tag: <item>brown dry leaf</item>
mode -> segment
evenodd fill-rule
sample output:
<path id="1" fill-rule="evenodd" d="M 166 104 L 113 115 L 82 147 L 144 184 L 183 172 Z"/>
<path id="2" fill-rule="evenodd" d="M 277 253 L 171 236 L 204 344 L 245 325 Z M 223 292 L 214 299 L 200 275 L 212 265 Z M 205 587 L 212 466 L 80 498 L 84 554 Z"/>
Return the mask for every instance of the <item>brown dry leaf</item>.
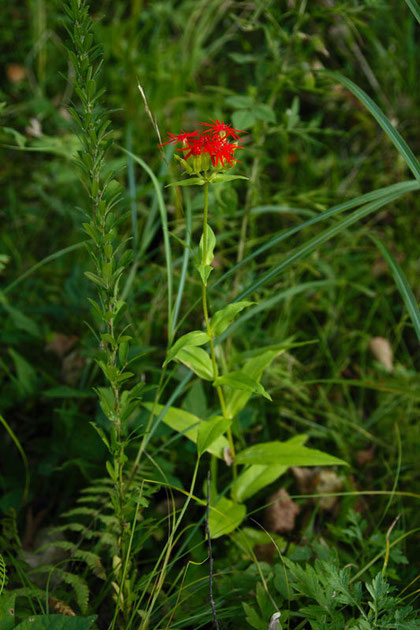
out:
<path id="1" fill-rule="evenodd" d="M 389 372 L 393 372 L 393 353 L 392 348 L 389 342 L 386 338 L 377 336 L 371 339 L 369 343 L 369 347 L 372 353 L 379 363 L 381 363 Z"/>
<path id="2" fill-rule="evenodd" d="M 318 474 L 318 469 L 314 467 L 312 468 L 302 467 L 298 467 L 292 466 L 291 470 L 297 482 L 299 490 L 301 494 L 308 494 L 313 493 L 315 488 Z"/>
<path id="3" fill-rule="evenodd" d="M 29 121 L 29 125 L 26 126 L 25 129 L 26 134 L 36 138 L 39 138 L 43 136 L 42 127 L 40 121 L 36 118 L 32 117 Z"/>
<path id="4" fill-rule="evenodd" d="M 343 481 L 333 469 L 321 469 L 319 472 L 316 487 L 316 493 L 321 494 L 327 494 L 339 492 L 343 489 Z M 333 496 L 326 496 L 318 499 L 320 508 L 326 510 L 332 510 L 336 504 L 339 497 Z"/>
<path id="5" fill-rule="evenodd" d="M 375 446 L 373 443 L 370 448 L 358 451 L 356 454 L 356 459 L 357 457 L 358 464 L 362 466 L 373 461 L 374 461 L 375 450 Z"/>
<path id="6" fill-rule="evenodd" d="M 78 383 L 81 373 L 85 365 L 85 358 L 76 350 L 65 357 L 62 362 L 62 367 L 61 371 L 62 377 L 65 383 L 70 386 L 73 387 Z"/>
<path id="7" fill-rule="evenodd" d="M 51 342 L 46 345 L 45 350 L 49 352 L 53 352 L 62 359 L 69 351 L 78 341 L 78 337 L 74 335 L 69 336 L 65 334 L 59 333 L 55 333 L 53 338 Z"/>
<path id="8" fill-rule="evenodd" d="M 300 510 L 298 506 L 293 502 L 285 488 L 282 488 L 268 499 L 270 505 L 266 508 L 265 515 L 266 526 L 269 531 L 277 533 L 292 531 L 295 525 L 295 519 Z"/>
<path id="9" fill-rule="evenodd" d="M 71 616 L 76 616 L 76 614 L 69 605 L 62 601 L 51 597 L 50 599 L 49 597 L 49 604 L 51 608 L 62 615 Z"/>
<path id="10" fill-rule="evenodd" d="M 229 447 L 225 447 L 224 451 L 223 452 L 223 457 L 225 462 L 227 466 L 231 466 L 233 462 L 233 458 L 232 455 L 231 450 Z"/>
<path id="11" fill-rule="evenodd" d="M 15 83 L 15 84 L 20 82 L 26 78 L 26 71 L 25 67 L 20 64 L 11 63 L 6 66 L 6 73 L 7 77 L 11 83 Z"/>

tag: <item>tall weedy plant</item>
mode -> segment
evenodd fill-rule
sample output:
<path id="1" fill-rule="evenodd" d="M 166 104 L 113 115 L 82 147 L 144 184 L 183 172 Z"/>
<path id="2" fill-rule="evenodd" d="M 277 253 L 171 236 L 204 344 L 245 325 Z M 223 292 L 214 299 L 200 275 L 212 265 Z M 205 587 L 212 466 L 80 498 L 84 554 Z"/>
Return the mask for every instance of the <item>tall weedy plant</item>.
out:
<path id="1" fill-rule="evenodd" d="M 86 218 L 83 228 L 89 238 L 86 244 L 95 270 L 84 272 L 96 289 L 96 299 L 90 299 L 95 326 L 92 330 L 98 342 L 98 350 L 95 359 L 105 378 L 106 385 L 96 388 L 101 408 L 109 422 L 109 432 L 92 423 L 111 454 L 105 466 L 112 481 L 110 495 L 118 526 L 117 538 L 119 546 L 118 554 L 113 564 L 117 575 L 127 565 L 130 531 L 127 522 L 128 499 L 125 479 L 126 453 L 126 420 L 138 403 L 143 382 L 128 388 L 127 382 L 133 375 L 127 368 L 130 337 L 121 321 L 127 303 L 120 298 L 120 280 L 132 258 L 132 252 L 118 234 L 118 227 L 126 217 L 120 206 L 121 189 L 113 174 L 104 172 L 105 159 L 112 141 L 110 134 L 110 121 L 100 102 L 104 90 L 98 88 L 98 77 L 101 66 L 101 52 L 99 46 L 95 44 L 92 32 L 92 23 L 85 0 L 69 0 L 66 10 L 70 20 L 67 28 L 73 46 L 69 53 L 75 72 L 75 90 L 81 105 L 70 108 L 70 112 L 76 123 L 81 146 L 76 160 L 82 182 L 87 194 L 87 202 L 83 212 Z M 116 585 L 119 603 L 124 601 Z"/>
<path id="2" fill-rule="evenodd" d="M 169 184 L 175 186 L 201 186 L 204 191 L 204 203 L 202 217 L 202 233 L 198 247 L 193 253 L 196 268 L 200 276 L 202 297 L 201 301 L 205 330 L 194 330 L 178 338 L 168 351 L 164 366 L 175 360 L 184 364 L 200 378 L 211 383 L 216 391 L 220 412 L 205 421 L 181 409 L 157 407 L 165 422 L 197 443 L 198 459 L 207 451 L 212 454 L 212 471 L 216 473 L 216 457 L 223 459 L 232 469 L 231 499 L 225 496 L 226 489 L 218 494 L 216 474 L 212 474 L 209 528 L 211 537 L 219 537 L 232 531 L 244 520 L 246 509 L 242 502 L 276 479 L 292 465 L 341 465 L 343 461 L 329 455 L 303 446 L 308 436 L 299 435 L 286 442 L 275 441 L 246 448 L 237 452 L 233 433 L 239 436 L 241 431 L 237 416 L 255 393 L 271 400 L 260 381 L 264 371 L 288 346 L 284 343 L 256 349 L 251 357 L 240 366 L 230 364 L 229 359 L 221 344 L 229 333 L 228 329 L 238 314 L 254 303 L 246 300 L 234 301 L 211 315 L 208 297 L 208 286 L 216 244 L 216 236 L 209 224 L 209 187 L 215 183 L 248 178 L 226 172 L 238 162 L 234 155 L 242 146 L 241 136 L 244 132 L 218 120 L 209 123 L 202 123 L 203 130 L 176 134 L 168 133 L 169 140 L 162 144 L 180 144 L 177 150 L 185 153 L 184 159 L 175 154 L 188 178 Z M 156 405 L 148 407 L 156 411 Z M 238 465 L 244 465 L 239 473 Z M 215 352 L 218 343 L 220 352 Z"/>

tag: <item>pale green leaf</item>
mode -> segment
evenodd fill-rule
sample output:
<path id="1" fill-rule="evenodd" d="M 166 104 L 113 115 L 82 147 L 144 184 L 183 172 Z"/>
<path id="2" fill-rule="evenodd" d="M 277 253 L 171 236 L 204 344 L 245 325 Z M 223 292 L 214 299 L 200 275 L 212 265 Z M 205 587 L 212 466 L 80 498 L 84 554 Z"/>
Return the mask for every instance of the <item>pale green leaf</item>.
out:
<path id="1" fill-rule="evenodd" d="M 179 186 L 185 187 L 186 186 L 203 185 L 205 184 L 205 180 L 201 178 L 188 178 L 190 179 L 181 180 L 173 182 L 167 185 L 166 187 Z"/>
<path id="2" fill-rule="evenodd" d="M 274 111 L 269 105 L 260 103 L 255 105 L 253 109 L 253 112 L 257 120 L 274 123 L 276 122 L 276 116 Z"/>
<path id="3" fill-rule="evenodd" d="M 206 259 L 203 261 L 203 234 L 200 239 L 199 248 L 200 256 L 201 260 L 204 265 L 211 265 L 214 257 L 214 251 L 216 244 L 216 238 L 213 230 L 209 224 L 207 227 Z"/>
<path id="4" fill-rule="evenodd" d="M 251 97 L 244 95 L 234 95 L 226 98 L 226 103 L 233 108 L 238 109 L 245 109 L 249 108 L 253 106 L 253 100 Z"/>
<path id="5" fill-rule="evenodd" d="M 248 180 L 249 178 L 245 176 L 236 175 L 232 175 L 219 173 L 220 174 L 215 174 L 214 176 L 210 177 L 209 181 L 213 183 L 214 182 L 222 182 L 231 181 L 239 179 Z"/>
<path id="6" fill-rule="evenodd" d="M 206 421 L 201 421 L 198 428 L 197 447 L 199 457 L 212 446 L 216 440 L 226 432 L 232 421 L 221 416 L 215 416 Z"/>
<path id="7" fill-rule="evenodd" d="M 256 119 L 252 111 L 247 109 L 244 109 L 239 111 L 235 111 L 232 116 L 232 121 L 235 128 L 242 130 L 246 130 L 252 127 L 255 123 Z"/>
<path id="8" fill-rule="evenodd" d="M 169 350 L 163 366 L 166 366 L 170 361 L 174 359 L 178 351 L 184 347 L 188 346 L 193 347 L 199 346 L 203 345 L 209 341 L 209 337 L 207 333 L 203 331 L 193 331 L 180 337 Z"/>
<path id="9" fill-rule="evenodd" d="M 214 314 L 211 319 L 211 326 L 214 336 L 217 337 L 221 334 L 227 329 L 234 319 L 236 315 L 240 312 L 245 308 L 255 304 L 255 302 L 244 300 L 239 302 L 233 303 L 228 305 Z"/>
<path id="10" fill-rule="evenodd" d="M 271 397 L 260 383 L 245 372 L 240 370 L 237 370 L 218 377 L 214 382 L 214 386 L 225 385 L 233 389 L 259 394 L 271 401 Z"/>
<path id="11" fill-rule="evenodd" d="M 206 287 L 211 272 L 213 271 L 213 267 L 210 265 L 204 265 L 201 261 L 200 263 L 196 263 L 195 266 L 199 273 L 203 283 Z"/>
<path id="12" fill-rule="evenodd" d="M 179 408 L 169 407 L 162 419 L 164 423 L 179 433 L 181 433 L 193 442 L 197 444 L 198 431 L 201 424 L 206 422 L 195 415 Z M 223 452 L 229 445 L 228 441 L 222 434 L 207 449 L 210 453 L 223 460 Z M 142 405 L 150 411 L 154 410 L 155 414 L 159 414 L 163 411 L 164 406 L 159 404 L 155 405 L 150 402 Z"/>
<path id="13" fill-rule="evenodd" d="M 246 515 L 246 509 L 244 505 L 238 504 L 224 497 L 219 497 L 216 502 L 210 504 L 209 524 L 210 536 L 213 539 L 220 537 L 229 533 L 236 529 L 242 522 Z"/>
<path id="14" fill-rule="evenodd" d="M 296 444 L 292 444 L 285 442 L 273 441 L 268 443 L 257 444 L 243 450 L 236 457 L 236 463 L 241 464 L 257 464 L 262 465 L 282 464 L 288 466 L 317 466 L 340 465 L 348 465 L 344 461 L 331 455 L 320 451 Z"/>
<path id="15" fill-rule="evenodd" d="M 211 360 L 208 354 L 201 348 L 188 346 L 180 349 L 177 353 L 175 358 L 177 359 L 187 366 L 201 378 L 209 381 L 213 380 L 213 368 Z"/>
<path id="16" fill-rule="evenodd" d="M 257 355 L 248 360 L 242 368 L 241 370 L 256 381 L 259 382 L 263 372 L 278 355 L 285 351 L 284 345 L 279 345 L 275 346 L 271 346 L 261 349 Z M 235 390 L 231 390 L 226 397 L 226 401 L 228 416 L 233 418 L 245 406 L 251 396 L 250 392 Z"/>
<path id="17" fill-rule="evenodd" d="M 243 502 L 260 490 L 273 482 L 287 471 L 289 466 L 279 463 L 276 463 L 268 465 L 258 464 L 251 465 L 240 474 L 234 482 L 231 491 L 233 499 L 238 502 Z M 287 441 L 286 444 L 298 444 L 303 445 L 307 438 L 307 436 L 303 434 L 294 437 Z"/>

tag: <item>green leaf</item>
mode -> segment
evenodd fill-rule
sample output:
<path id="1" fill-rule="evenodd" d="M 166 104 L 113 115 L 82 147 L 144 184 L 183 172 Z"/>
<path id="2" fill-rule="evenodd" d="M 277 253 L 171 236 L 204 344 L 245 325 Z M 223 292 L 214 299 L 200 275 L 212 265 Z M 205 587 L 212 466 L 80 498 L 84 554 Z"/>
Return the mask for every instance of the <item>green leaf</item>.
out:
<path id="1" fill-rule="evenodd" d="M 233 499 L 238 502 L 243 502 L 260 490 L 273 482 L 287 471 L 289 466 L 279 463 L 276 463 L 268 465 L 258 464 L 251 465 L 238 476 L 234 482 L 231 491 Z M 307 438 L 307 435 L 304 434 L 293 437 L 285 443 L 291 445 L 295 444 L 299 445 L 303 445 Z"/>
<path id="2" fill-rule="evenodd" d="M 261 349 L 256 356 L 248 360 L 242 368 L 242 372 L 244 372 L 258 383 L 263 373 L 263 372 L 278 355 L 285 351 L 284 345 L 278 345 L 276 346 L 271 346 Z M 251 392 L 237 390 L 233 390 L 226 395 L 226 405 L 229 418 L 230 417 L 234 418 L 246 404 L 251 396 Z"/>
<path id="3" fill-rule="evenodd" d="M 255 609 L 245 602 L 242 602 L 242 606 L 246 615 L 245 618 L 249 625 L 256 630 L 267 630 L 267 621 L 264 621 L 258 614 Z"/>
<path id="4" fill-rule="evenodd" d="M 274 111 L 269 105 L 260 103 L 255 105 L 252 110 L 257 120 L 261 120 L 267 122 L 276 123 L 276 116 Z"/>
<path id="5" fill-rule="evenodd" d="M 207 333 L 202 331 L 193 331 L 180 337 L 169 350 L 163 366 L 164 367 L 172 360 L 176 357 L 178 351 L 187 346 L 192 347 L 201 346 L 208 342 L 210 339 Z"/>
<path id="6" fill-rule="evenodd" d="M 185 347 L 178 351 L 175 358 L 182 362 L 182 363 L 188 367 L 200 377 L 206 380 L 212 381 L 214 376 L 213 373 L 213 368 L 211 360 L 208 354 L 203 349 L 190 346 L 189 347 Z"/>
<path id="7" fill-rule="evenodd" d="M 419 24 L 420 24 L 420 8 L 416 1 L 417 0 L 405 0 L 406 3 L 409 7 Z"/>
<path id="8" fill-rule="evenodd" d="M 196 268 L 198 271 L 204 285 L 207 286 L 209 276 L 213 270 L 213 267 L 210 265 L 204 265 L 200 262 L 195 264 Z"/>
<path id="9" fill-rule="evenodd" d="M 69 386 L 65 385 L 61 385 L 54 387 L 43 390 L 42 394 L 52 398 L 86 398 L 94 396 L 91 390 L 84 390 L 73 388 Z"/>
<path id="10" fill-rule="evenodd" d="M 198 455 L 201 456 L 205 451 L 209 450 L 210 446 L 221 436 L 225 433 L 231 424 L 232 420 L 219 416 L 215 416 L 206 421 L 201 421 L 198 428 L 197 445 Z"/>
<path id="11" fill-rule="evenodd" d="M 225 385 L 230 387 L 230 388 L 259 394 L 271 401 L 271 397 L 259 382 L 241 370 L 237 370 L 218 377 L 214 382 L 214 386 Z"/>
<path id="12" fill-rule="evenodd" d="M 348 465 L 344 461 L 340 459 L 323 452 L 305 447 L 298 444 L 292 444 L 285 442 L 274 441 L 261 444 L 257 444 L 245 449 L 238 454 L 235 461 L 239 464 L 261 464 L 265 465 L 280 464 L 288 466 L 318 466 L 341 465 Z"/>
<path id="13" fill-rule="evenodd" d="M 180 186 L 186 186 L 203 185 L 206 183 L 204 179 L 200 178 L 189 178 L 191 179 L 180 180 L 169 184 L 165 187 Z"/>
<path id="14" fill-rule="evenodd" d="M 419 341 L 420 343 L 420 311 L 416 299 L 400 266 L 382 241 L 371 234 L 371 238 L 380 250 L 394 278 L 396 284 L 401 294 L 403 300 L 407 308 Z"/>
<path id="15" fill-rule="evenodd" d="M 196 444 L 197 442 L 199 427 L 206 422 L 195 415 L 180 408 L 170 407 L 163 416 L 162 421 L 177 432 L 181 433 Z M 225 437 L 221 435 L 207 449 L 210 453 L 223 460 L 223 452 L 229 445 L 228 441 Z M 151 411 L 154 409 L 156 414 L 161 414 L 164 409 L 164 405 L 155 405 L 151 403 L 143 403 L 144 407 Z"/>
<path id="16" fill-rule="evenodd" d="M 40 337 L 41 333 L 39 328 L 35 321 L 31 319 L 25 315 L 20 311 L 12 306 L 7 302 L 5 297 L 0 293 L 0 302 L 12 319 L 15 328 L 22 330 L 30 334 L 35 337 Z"/>
<path id="17" fill-rule="evenodd" d="M 214 336 L 217 337 L 221 334 L 227 329 L 234 319 L 236 315 L 244 309 L 256 303 L 254 302 L 244 300 L 239 302 L 233 303 L 216 312 L 211 319 L 211 326 Z"/>
<path id="18" fill-rule="evenodd" d="M 253 107 L 253 100 L 251 97 L 243 95 L 236 95 L 226 98 L 226 103 L 233 108 L 238 109 L 247 109 Z"/>
<path id="19" fill-rule="evenodd" d="M 88 630 L 97 619 L 96 615 L 85 617 L 52 614 L 54 615 L 37 615 L 29 617 L 15 627 L 15 630 Z"/>
<path id="20" fill-rule="evenodd" d="M 86 271 L 84 273 L 86 277 L 97 285 L 103 288 L 107 289 L 108 287 L 107 283 L 100 277 L 92 272 Z"/>
<path id="21" fill-rule="evenodd" d="M 232 181 L 237 179 L 241 179 L 248 180 L 249 178 L 244 176 L 236 175 L 232 175 L 219 173 L 214 175 L 210 177 L 209 181 L 213 183 L 213 182 Z"/>
<path id="22" fill-rule="evenodd" d="M 349 79 L 338 73 L 326 71 L 325 72 L 331 77 L 346 86 L 349 90 L 369 111 L 379 124 L 402 156 L 404 160 L 418 181 L 420 182 L 420 164 L 411 149 L 403 138 L 371 98 L 359 87 Z"/>
<path id="23" fill-rule="evenodd" d="M 203 234 L 200 239 L 199 248 L 200 256 L 201 260 L 204 265 L 211 265 L 214 258 L 214 251 L 216 244 L 216 238 L 214 233 L 210 225 L 207 225 L 207 236 L 206 257 L 204 261 L 203 257 Z"/>
<path id="24" fill-rule="evenodd" d="M 1 594 L 0 599 L 0 630 L 12 630 L 15 626 L 15 616 L 14 609 L 15 605 L 16 593 L 6 591 Z"/>
<path id="25" fill-rule="evenodd" d="M 210 536 L 213 540 L 231 532 L 238 527 L 246 516 L 246 509 L 244 505 L 238 504 L 224 497 L 219 497 L 217 501 L 211 502 L 210 506 L 209 523 Z"/>
<path id="26" fill-rule="evenodd" d="M 246 130 L 252 127 L 255 123 L 256 119 L 252 111 L 247 109 L 244 109 L 239 111 L 235 111 L 232 116 L 232 121 L 235 128 L 242 130 Z"/>
<path id="27" fill-rule="evenodd" d="M 22 395 L 29 395 L 35 392 L 37 385 L 37 376 L 35 370 L 31 364 L 12 348 L 9 348 L 8 352 L 12 358 L 14 363 L 17 376 L 18 386 Z"/>

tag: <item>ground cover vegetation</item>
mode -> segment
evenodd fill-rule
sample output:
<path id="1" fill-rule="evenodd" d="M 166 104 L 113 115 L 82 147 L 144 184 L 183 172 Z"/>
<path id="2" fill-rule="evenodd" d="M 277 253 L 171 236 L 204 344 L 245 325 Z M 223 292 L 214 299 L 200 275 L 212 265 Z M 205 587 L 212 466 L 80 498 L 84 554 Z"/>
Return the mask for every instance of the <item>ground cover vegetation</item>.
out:
<path id="1" fill-rule="evenodd" d="M 419 628 L 418 491 L 420 313 L 418 307 L 419 221 L 416 212 L 420 175 L 416 130 L 416 35 L 420 26 L 420 10 L 415 0 L 147 1 L 30 0 L 2 5 L 0 38 L 3 70 L 0 86 L 1 199 L 0 264 L 1 353 L 0 358 L 0 630 L 167 629 L 354 630 Z"/>

